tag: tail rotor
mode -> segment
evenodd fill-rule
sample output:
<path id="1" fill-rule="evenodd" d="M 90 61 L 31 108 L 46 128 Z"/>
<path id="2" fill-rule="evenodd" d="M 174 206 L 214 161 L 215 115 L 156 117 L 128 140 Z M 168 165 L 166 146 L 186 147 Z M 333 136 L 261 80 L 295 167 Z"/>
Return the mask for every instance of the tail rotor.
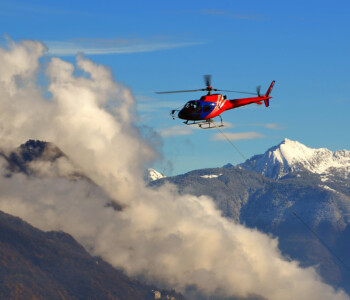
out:
<path id="1" fill-rule="evenodd" d="M 260 93 L 261 89 L 261 85 L 260 85 L 256 87 L 257 94 L 260 98 L 261 94 Z"/>

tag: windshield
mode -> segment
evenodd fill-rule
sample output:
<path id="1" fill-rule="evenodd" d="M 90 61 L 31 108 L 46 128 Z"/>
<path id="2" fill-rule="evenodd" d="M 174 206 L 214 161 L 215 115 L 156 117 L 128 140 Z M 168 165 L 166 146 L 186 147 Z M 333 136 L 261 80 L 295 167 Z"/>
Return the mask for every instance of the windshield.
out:
<path id="1" fill-rule="evenodd" d="M 185 106 L 186 111 L 189 113 L 201 113 L 202 109 L 201 103 L 198 101 L 189 101 Z"/>

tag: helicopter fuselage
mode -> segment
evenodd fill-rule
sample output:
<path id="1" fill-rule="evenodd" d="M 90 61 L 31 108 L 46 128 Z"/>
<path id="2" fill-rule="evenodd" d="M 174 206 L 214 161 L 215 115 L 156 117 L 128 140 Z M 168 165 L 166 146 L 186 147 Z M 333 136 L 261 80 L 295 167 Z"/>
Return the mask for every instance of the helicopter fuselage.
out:
<path id="1" fill-rule="evenodd" d="M 203 96 L 198 100 L 192 100 L 186 103 L 182 109 L 178 113 L 177 117 L 184 120 L 197 121 L 202 120 L 206 120 L 214 118 L 221 114 L 222 112 L 242 106 L 254 103 L 261 105 L 263 100 L 264 102 L 272 97 L 263 96 L 244 98 L 227 100 L 226 97 L 221 94 L 212 94 Z"/>

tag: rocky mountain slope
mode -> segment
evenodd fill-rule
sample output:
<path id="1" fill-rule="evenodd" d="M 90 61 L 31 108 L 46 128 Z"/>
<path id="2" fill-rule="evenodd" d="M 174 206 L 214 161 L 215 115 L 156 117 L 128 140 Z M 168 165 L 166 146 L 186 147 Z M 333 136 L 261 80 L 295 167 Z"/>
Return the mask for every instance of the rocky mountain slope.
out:
<path id="1" fill-rule="evenodd" d="M 235 167 L 229 164 L 222 168 L 197 170 L 181 175 L 158 180 L 149 185 L 156 187 L 166 182 L 170 182 L 176 185 L 182 193 L 189 193 L 197 195 L 207 195 L 213 198 L 223 215 L 252 228 L 256 227 L 260 230 L 278 237 L 282 252 L 293 259 L 299 260 L 303 266 L 317 265 L 324 280 L 336 287 L 342 287 L 350 291 L 350 271 L 330 253 L 291 212 L 286 206 L 290 207 L 308 226 L 313 229 L 345 263 L 350 266 L 349 248 L 350 244 L 350 191 L 349 180 L 350 152 L 345 150 L 335 152 L 325 149 L 311 149 L 298 142 L 285 139 L 281 144 L 268 150 L 265 154 L 255 156 L 243 164 Z"/>

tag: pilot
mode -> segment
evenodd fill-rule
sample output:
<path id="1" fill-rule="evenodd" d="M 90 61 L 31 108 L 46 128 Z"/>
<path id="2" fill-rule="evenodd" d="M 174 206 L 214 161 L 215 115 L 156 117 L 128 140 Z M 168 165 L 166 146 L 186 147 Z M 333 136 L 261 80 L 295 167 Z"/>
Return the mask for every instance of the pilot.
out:
<path id="1" fill-rule="evenodd" d="M 188 111 L 188 113 L 193 114 L 194 112 L 194 107 L 193 103 L 188 103 L 190 104 L 186 105 L 186 107 Z"/>

